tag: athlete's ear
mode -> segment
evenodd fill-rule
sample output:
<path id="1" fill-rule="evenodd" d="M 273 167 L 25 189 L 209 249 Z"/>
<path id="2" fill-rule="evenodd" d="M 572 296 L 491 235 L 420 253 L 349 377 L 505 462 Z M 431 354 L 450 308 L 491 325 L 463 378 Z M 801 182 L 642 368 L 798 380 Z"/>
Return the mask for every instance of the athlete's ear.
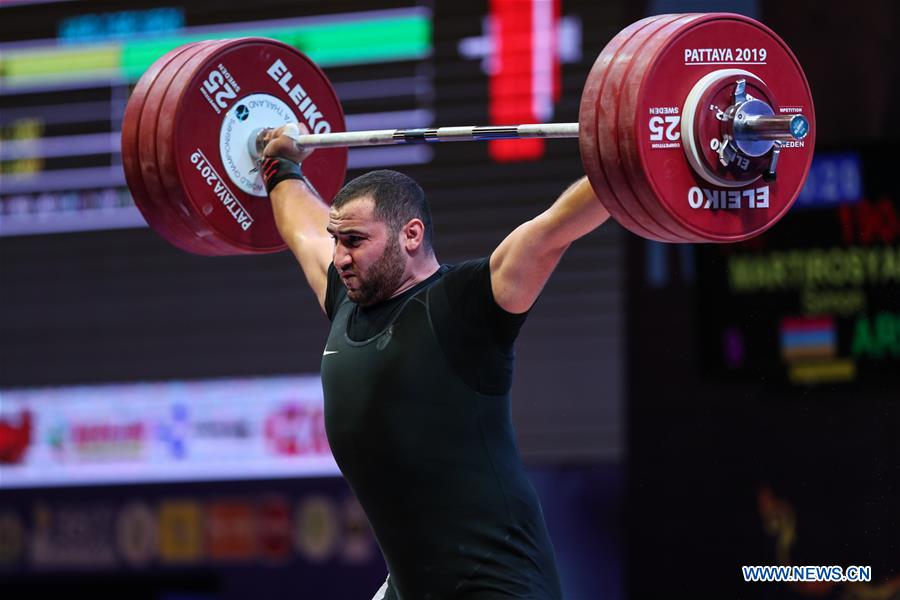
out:
<path id="1" fill-rule="evenodd" d="M 425 229 L 424 223 L 419 218 L 414 218 L 401 228 L 400 235 L 400 242 L 407 251 L 414 252 L 423 245 Z"/>

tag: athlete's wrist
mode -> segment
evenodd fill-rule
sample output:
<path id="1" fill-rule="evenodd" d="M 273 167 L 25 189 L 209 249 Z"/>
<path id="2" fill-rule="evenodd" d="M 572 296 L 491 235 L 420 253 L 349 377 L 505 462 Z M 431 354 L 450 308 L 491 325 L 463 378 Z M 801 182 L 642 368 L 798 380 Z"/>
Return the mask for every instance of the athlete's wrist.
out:
<path id="1" fill-rule="evenodd" d="M 267 193 L 271 194 L 277 185 L 286 180 L 298 180 L 305 181 L 300 164 L 285 158 L 277 156 L 265 157 L 260 166 L 260 173 L 265 184 Z"/>

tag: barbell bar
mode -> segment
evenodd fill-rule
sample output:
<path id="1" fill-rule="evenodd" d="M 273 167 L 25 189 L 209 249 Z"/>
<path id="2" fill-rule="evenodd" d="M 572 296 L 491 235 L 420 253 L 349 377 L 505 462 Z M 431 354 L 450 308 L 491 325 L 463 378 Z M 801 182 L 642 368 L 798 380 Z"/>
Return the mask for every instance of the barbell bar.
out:
<path id="1" fill-rule="evenodd" d="M 484 141 L 508 139 L 577 139 L 579 135 L 579 123 L 545 123 L 539 124 L 468 126 L 449 126 L 434 128 L 393 129 L 317 134 L 299 134 L 288 131 L 284 133 L 296 142 L 298 146 L 306 148 L 347 147 L 363 147 L 423 143 Z M 740 128 L 735 124 L 736 139 L 751 141 L 801 140 L 808 134 L 808 119 L 801 115 L 786 116 L 754 117 L 743 122 Z M 266 142 L 266 135 L 273 129 L 264 127 L 248 139 L 248 150 L 254 160 L 259 159 Z"/>

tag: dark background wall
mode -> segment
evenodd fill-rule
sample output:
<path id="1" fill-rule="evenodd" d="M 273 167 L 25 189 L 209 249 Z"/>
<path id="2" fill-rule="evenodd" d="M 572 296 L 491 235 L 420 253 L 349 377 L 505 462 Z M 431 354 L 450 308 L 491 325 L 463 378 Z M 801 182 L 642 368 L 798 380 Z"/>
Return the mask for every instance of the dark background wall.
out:
<path id="1" fill-rule="evenodd" d="M 549 283 L 519 341 L 514 413 L 523 451 L 531 465 L 589 467 L 595 474 L 558 478 L 540 471 L 541 491 L 570 490 L 573 504 L 560 504 L 558 510 L 579 515 L 583 531 L 562 519 L 567 552 L 583 543 L 582 561 L 597 565 L 599 582 L 586 597 L 625 595 L 601 567 L 617 566 L 625 553 L 628 597 L 843 598 L 898 598 L 900 568 L 900 446 L 898 355 L 886 350 L 880 359 L 860 359 L 855 380 L 804 385 L 791 382 L 778 353 L 777 324 L 782 317 L 802 315 L 797 294 L 736 295 L 727 285 L 729 251 L 720 248 L 659 246 L 637 239 L 612 222 L 573 246 Z M 147 229 L 0 238 L 0 388 L 316 372 L 327 325 L 288 254 L 210 260 L 179 252 Z M 581 61 L 562 64 L 563 93 L 553 120 L 575 121 L 581 85 L 594 58 L 617 30 L 649 13 L 731 9 L 758 17 L 786 40 L 803 64 L 815 97 L 820 154 L 854 152 L 864 167 L 863 201 L 886 202 L 900 215 L 894 156 L 900 132 L 893 114 L 900 90 L 897 7 L 891 2 L 595 2 L 564 0 L 562 13 L 580 16 L 583 35 Z M 582 171 L 574 142 L 554 141 L 540 163 L 492 164 L 483 145 L 436 147 L 432 164 L 401 167 L 423 184 L 433 203 L 439 257 L 449 262 L 486 254 L 516 225 L 540 211 Z M 457 41 L 481 34 L 486 3 L 435 2 L 434 63 L 397 65 L 397 73 L 422 75 L 434 84 L 434 96 L 415 98 L 441 124 L 487 122 L 487 80 L 477 61 L 460 59 Z M 884 216 L 884 233 L 862 242 L 845 236 L 839 203 L 790 214 L 764 241 L 733 249 L 750 256 L 798 248 L 898 247 L 898 229 Z M 740 577 L 741 564 L 779 564 L 787 553 L 795 564 L 872 565 L 871 587 L 746 584 Z M 53 37 L 57 20 L 87 10 L 82 2 L 11 8 L 0 19 L 1 40 Z M 188 4 L 189 25 L 335 10 L 334 4 L 256 2 L 251 13 L 245 3 Z M 738 325 L 776 327 L 759 360 L 732 371 L 724 365 L 719 326 L 728 319 Z M 861 286 L 870 304 L 856 313 L 840 315 L 840 353 L 850 355 L 853 318 L 899 311 L 900 282 L 889 280 L 878 288 Z M 123 2 L 93 2 L 89 11 L 120 10 Z M 370 10 L 368 2 L 341 2 L 341 10 Z M 624 517 L 617 487 L 627 468 Z M 356 74 L 337 68 L 328 74 L 338 83 Z M 617 527 L 625 528 L 625 551 L 615 547 Z M 0 112 L 14 108 L 17 100 L 3 97 Z M 354 101 L 347 108 L 363 112 L 366 102 Z M 137 2 L 129 9 L 151 8 L 152 2 Z M 612 544 L 600 551 L 590 541 Z M 408 4 L 381 1 L 379 7 Z"/>

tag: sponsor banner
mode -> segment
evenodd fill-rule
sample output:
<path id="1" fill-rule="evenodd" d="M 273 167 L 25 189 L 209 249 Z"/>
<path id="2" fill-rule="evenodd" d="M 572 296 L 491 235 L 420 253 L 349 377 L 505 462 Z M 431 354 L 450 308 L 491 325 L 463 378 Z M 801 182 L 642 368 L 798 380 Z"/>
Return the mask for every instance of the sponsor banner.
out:
<path id="1" fill-rule="evenodd" d="M 207 484 L 211 489 L 189 488 L 175 492 L 170 486 L 117 488 L 89 487 L 77 498 L 67 496 L 70 490 L 53 490 L 35 494 L 25 489 L 10 493 L 0 505 L 0 574 L 13 568 L 18 572 L 152 570 L 198 566 L 246 566 L 307 565 L 318 568 L 332 566 L 382 569 L 380 553 L 363 510 L 339 478 L 287 480 L 273 489 L 272 482 L 236 482 Z"/>
<path id="2" fill-rule="evenodd" d="M 321 384 L 318 375 L 197 381 L 182 381 L 32 389 L 0 390 L 0 488 L 230 479 L 250 479 L 339 475 L 325 436 Z"/>
<path id="3" fill-rule="evenodd" d="M 77 489 L 14 489 L 0 494 L 0 576 L 29 581 L 53 581 L 59 597 L 65 595 L 67 582 L 76 587 L 89 579 L 113 586 L 121 598 L 132 598 L 137 590 L 165 597 L 154 585 L 164 586 L 186 574 L 202 574 L 213 582 L 227 579 L 230 590 L 238 590 L 237 596 L 211 589 L 207 596 L 221 598 L 247 597 L 282 598 L 287 590 L 302 590 L 302 598 L 370 598 L 383 582 L 387 568 L 365 514 L 345 482 L 338 477 L 226 481 L 187 485 L 93 486 Z M 530 469 L 529 476 L 539 497 L 560 565 L 564 598 L 625 598 L 621 590 L 621 511 L 624 480 L 622 465 Z M 29 597 L 11 592 L 2 598 Z"/>

